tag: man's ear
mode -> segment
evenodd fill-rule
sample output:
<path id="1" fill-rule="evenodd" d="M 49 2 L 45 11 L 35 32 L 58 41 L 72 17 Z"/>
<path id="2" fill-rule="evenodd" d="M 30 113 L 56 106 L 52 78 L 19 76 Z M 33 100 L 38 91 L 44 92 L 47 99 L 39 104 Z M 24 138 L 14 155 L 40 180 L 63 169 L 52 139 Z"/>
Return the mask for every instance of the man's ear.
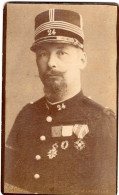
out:
<path id="1" fill-rule="evenodd" d="M 82 63 L 80 65 L 80 69 L 82 70 L 86 67 L 87 63 L 87 56 L 85 52 L 83 51 L 82 50 L 80 59 Z"/>

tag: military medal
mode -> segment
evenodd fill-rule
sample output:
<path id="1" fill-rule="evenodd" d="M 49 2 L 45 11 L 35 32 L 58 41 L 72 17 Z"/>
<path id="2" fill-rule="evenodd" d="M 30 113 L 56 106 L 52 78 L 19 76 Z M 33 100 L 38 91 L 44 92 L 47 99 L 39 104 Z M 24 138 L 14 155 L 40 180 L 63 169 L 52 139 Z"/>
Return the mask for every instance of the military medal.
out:
<path id="1" fill-rule="evenodd" d="M 85 144 L 83 140 L 79 139 L 75 142 L 74 141 L 74 146 L 76 149 L 81 151 L 82 150 L 85 148 Z"/>
<path id="2" fill-rule="evenodd" d="M 51 133 L 52 137 L 61 137 L 62 132 L 61 134 L 62 128 L 62 126 L 55 126 L 51 128 Z"/>
<path id="3" fill-rule="evenodd" d="M 58 144 L 56 143 L 52 145 L 52 149 L 50 150 L 49 151 L 47 155 L 49 158 L 50 159 L 54 159 L 52 158 L 56 157 L 57 153 Z"/>
<path id="4" fill-rule="evenodd" d="M 73 130 L 72 132 L 73 128 L 73 125 L 70 125 L 66 126 L 55 126 L 51 128 L 51 133 L 52 137 L 59 137 L 63 136 L 64 137 L 68 136 L 72 136 Z"/>
<path id="5" fill-rule="evenodd" d="M 65 137 L 72 136 L 73 133 L 78 137 L 76 138 L 83 139 L 85 136 L 89 131 L 88 125 L 84 124 L 83 125 L 77 124 L 73 125 L 69 125 L 61 126 L 53 126 L 51 129 L 51 133 L 52 137 L 61 137 L 61 136 Z"/>
<path id="6" fill-rule="evenodd" d="M 71 125 L 67 126 L 63 126 L 62 129 L 62 135 L 63 137 L 68 136 L 72 136 L 72 132 L 73 126 Z"/>
<path id="7" fill-rule="evenodd" d="M 73 131 L 76 136 L 81 139 L 83 139 L 85 135 L 89 132 L 88 126 L 85 124 L 86 125 L 75 124 L 73 128 Z"/>
<path id="8" fill-rule="evenodd" d="M 61 146 L 62 149 L 64 150 L 68 148 L 69 144 L 70 143 L 66 140 L 67 141 L 62 141 Z"/>

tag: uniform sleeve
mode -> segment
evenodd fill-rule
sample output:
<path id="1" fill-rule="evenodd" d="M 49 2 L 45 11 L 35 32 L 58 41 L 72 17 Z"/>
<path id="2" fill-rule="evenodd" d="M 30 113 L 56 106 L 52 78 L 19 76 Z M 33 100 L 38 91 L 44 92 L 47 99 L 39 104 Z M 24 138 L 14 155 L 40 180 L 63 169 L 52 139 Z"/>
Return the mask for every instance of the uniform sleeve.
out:
<path id="1" fill-rule="evenodd" d="M 114 115 L 113 116 L 111 112 L 108 116 L 106 114 L 106 120 L 105 118 L 106 123 L 105 121 L 107 128 L 107 132 L 106 130 L 105 135 L 103 140 L 104 146 L 104 148 L 102 152 L 104 151 L 104 160 L 105 160 L 104 162 L 107 176 L 106 178 L 107 182 L 107 186 L 110 191 L 111 193 L 111 191 L 115 193 L 116 187 L 116 166 L 117 150 L 117 132 L 116 121 Z"/>
<path id="2" fill-rule="evenodd" d="M 20 164 L 22 163 L 22 159 L 21 157 L 23 150 L 23 143 L 25 135 L 25 130 L 24 132 L 25 124 L 26 108 L 24 108 L 18 115 L 14 123 L 7 140 L 5 148 L 5 167 L 4 174 L 5 182 L 6 182 L 13 185 L 17 186 L 20 180 L 23 180 L 22 175 L 20 175 Z"/>
<path id="3" fill-rule="evenodd" d="M 97 140 L 97 149 L 96 153 L 97 172 L 96 170 L 97 178 L 96 185 L 101 189 L 104 191 L 105 189 L 105 193 L 112 194 L 116 194 L 116 159 L 117 141 L 117 134 L 116 121 L 114 115 L 111 111 L 106 112 L 106 114 L 104 110 L 104 115 L 102 115 L 103 117 L 99 120 L 100 122 L 100 124 L 98 124 L 98 134 L 99 136 Z"/>
<path id="4" fill-rule="evenodd" d="M 25 128 L 27 122 L 28 124 L 27 117 L 27 105 L 26 107 L 22 109 L 16 118 L 12 128 L 8 137 L 6 144 L 7 147 L 13 149 L 17 151 L 21 150 L 23 146 L 23 139 L 25 135 L 24 136 L 25 132 L 24 130 Z"/>

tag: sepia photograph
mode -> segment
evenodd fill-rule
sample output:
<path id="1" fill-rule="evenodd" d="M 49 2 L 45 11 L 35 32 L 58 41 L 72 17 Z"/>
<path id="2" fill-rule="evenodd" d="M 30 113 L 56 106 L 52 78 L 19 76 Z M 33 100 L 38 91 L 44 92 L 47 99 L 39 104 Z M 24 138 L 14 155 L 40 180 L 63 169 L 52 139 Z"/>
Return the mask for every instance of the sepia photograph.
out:
<path id="1" fill-rule="evenodd" d="M 2 194 L 20 194 L 71 195 L 116 195 L 117 191 L 117 8 L 117 4 L 81 3 L 12 3 L 5 4 L 4 10 L 3 27 L 4 31 L 3 50 L 3 88 L 2 145 Z"/>

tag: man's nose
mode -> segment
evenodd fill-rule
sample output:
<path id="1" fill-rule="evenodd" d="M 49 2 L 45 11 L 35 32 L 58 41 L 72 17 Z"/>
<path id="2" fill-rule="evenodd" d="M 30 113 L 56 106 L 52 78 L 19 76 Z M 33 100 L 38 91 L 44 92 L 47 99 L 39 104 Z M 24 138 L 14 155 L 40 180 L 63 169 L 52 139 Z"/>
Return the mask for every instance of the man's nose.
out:
<path id="1" fill-rule="evenodd" d="M 56 58 L 55 54 L 50 54 L 48 60 L 48 66 L 51 68 L 56 68 Z"/>

